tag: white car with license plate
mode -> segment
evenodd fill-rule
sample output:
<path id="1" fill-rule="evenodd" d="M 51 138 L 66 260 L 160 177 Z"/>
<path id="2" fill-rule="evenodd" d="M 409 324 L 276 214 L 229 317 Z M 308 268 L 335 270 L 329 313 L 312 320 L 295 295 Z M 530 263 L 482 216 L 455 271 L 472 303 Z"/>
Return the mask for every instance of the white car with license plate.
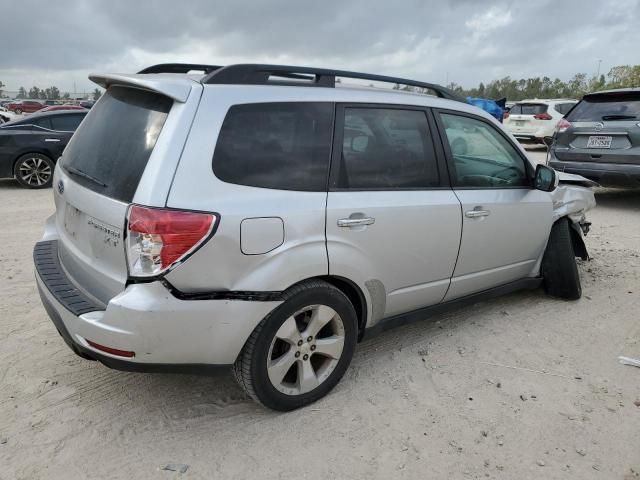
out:
<path id="1" fill-rule="evenodd" d="M 562 99 L 540 100 L 537 99 L 533 100 L 525 100 L 515 103 L 504 120 L 505 128 L 514 135 L 517 139 L 527 141 L 538 143 L 544 143 L 545 139 L 550 140 L 553 135 L 558 122 L 570 111 L 577 102 L 577 100 L 567 99 Z"/>

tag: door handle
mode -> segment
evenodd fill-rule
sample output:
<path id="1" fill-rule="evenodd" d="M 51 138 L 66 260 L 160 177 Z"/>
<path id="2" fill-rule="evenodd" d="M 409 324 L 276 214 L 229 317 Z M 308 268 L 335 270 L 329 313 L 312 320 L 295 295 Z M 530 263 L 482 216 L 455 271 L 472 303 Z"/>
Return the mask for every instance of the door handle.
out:
<path id="1" fill-rule="evenodd" d="M 47 138 L 43 141 L 48 142 L 60 142 L 60 139 L 52 138 Z"/>
<path id="2" fill-rule="evenodd" d="M 375 219 L 371 217 L 366 217 L 362 218 L 345 218 L 336 220 L 339 227 L 347 227 L 362 226 L 371 225 L 375 223 Z"/>
<path id="3" fill-rule="evenodd" d="M 468 218 L 474 218 L 485 217 L 490 215 L 490 211 L 488 210 L 483 210 L 482 207 L 476 207 L 472 210 L 470 210 L 465 212 L 465 216 Z"/>

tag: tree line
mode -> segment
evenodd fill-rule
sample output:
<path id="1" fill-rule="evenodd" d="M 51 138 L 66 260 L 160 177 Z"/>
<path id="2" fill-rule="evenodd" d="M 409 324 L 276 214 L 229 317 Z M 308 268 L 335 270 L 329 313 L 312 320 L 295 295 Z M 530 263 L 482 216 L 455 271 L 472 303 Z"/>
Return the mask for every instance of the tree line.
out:
<path id="1" fill-rule="evenodd" d="M 508 101 L 516 101 L 533 98 L 573 98 L 578 99 L 587 93 L 608 89 L 634 87 L 640 87 L 640 65 L 614 66 L 606 75 L 588 77 L 586 73 L 579 73 L 575 75 L 568 81 L 563 81 L 558 78 L 552 79 L 547 76 L 522 79 L 513 79 L 508 76 L 498 80 L 494 80 L 486 84 L 481 82 L 476 88 L 465 89 L 454 83 L 447 85 L 450 89 L 464 96 L 497 99 L 506 97 Z"/>
<path id="2" fill-rule="evenodd" d="M 28 91 L 23 87 L 21 85 L 15 98 L 20 99 L 54 100 L 70 100 L 71 96 L 70 92 L 61 93 L 58 87 L 52 86 L 45 88 L 40 88 L 36 86 L 31 87 Z M 101 89 L 95 88 L 90 94 L 93 100 L 97 100 L 102 94 Z M 6 86 L 0 80 L 0 98 L 2 98 L 4 94 L 3 88 Z"/>

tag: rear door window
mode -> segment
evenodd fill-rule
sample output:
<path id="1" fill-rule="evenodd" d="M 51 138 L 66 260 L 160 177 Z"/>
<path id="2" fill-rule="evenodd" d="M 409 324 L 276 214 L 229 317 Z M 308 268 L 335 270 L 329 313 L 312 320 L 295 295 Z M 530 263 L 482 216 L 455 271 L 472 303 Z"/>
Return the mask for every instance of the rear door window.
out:
<path id="1" fill-rule="evenodd" d="M 74 132 L 78 127 L 80 123 L 84 117 L 84 114 L 66 114 L 62 115 L 50 117 L 51 124 L 53 130 L 67 132 Z"/>
<path id="2" fill-rule="evenodd" d="M 168 97 L 144 90 L 122 87 L 111 87 L 78 129 L 65 150 L 62 166 L 79 183 L 99 193 L 124 202 L 131 202 L 148 161 L 173 103 Z"/>
<path id="3" fill-rule="evenodd" d="M 220 131 L 213 159 L 213 172 L 221 180 L 229 183 L 275 189 L 306 191 L 326 191 L 330 158 L 334 106 L 330 103 L 285 102 L 236 105 L 230 108 Z"/>
<path id="4" fill-rule="evenodd" d="M 547 112 L 548 105 L 544 104 L 523 103 L 514 105 L 510 111 L 510 115 L 535 115 Z"/>
<path id="5" fill-rule="evenodd" d="M 440 186 L 440 179 L 427 118 L 424 111 L 392 108 L 358 108 L 346 107 L 344 111 L 344 120 L 342 152 L 334 187 L 340 189 L 365 190 L 424 189 Z"/>
<path id="6" fill-rule="evenodd" d="M 606 94 L 589 96 L 583 99 L 570 113 L 567 118 L 571 122 L 581 122 L 627 120 L 633 120 L 640 119 L 640 92 L 631 92 L 633 93 Z"/>
<path id="7" fill-rule="evenodd" d="M 34 125 L 48 130 L 52 130 L 52 126 L 51 124 L 50 117 L 44 117 L 42 118 L 34 119 L 33 124 Z"/>

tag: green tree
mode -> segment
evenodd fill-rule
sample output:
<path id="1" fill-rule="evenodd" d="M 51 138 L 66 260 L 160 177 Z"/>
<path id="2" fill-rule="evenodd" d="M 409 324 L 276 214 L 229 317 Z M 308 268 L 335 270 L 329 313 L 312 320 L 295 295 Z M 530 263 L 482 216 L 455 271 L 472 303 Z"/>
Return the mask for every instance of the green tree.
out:
<path id="1" fill-rule="evenodd" d="M 33 99 L 39 99 L 40 97 L 40 90 L 38 87 L 34 86 L 29 90 L 28 97 L 28 98 Z"/>
<path id="2" fill-rule="evenodd" d="M 60 98 L 60 92 L 59 90 L 55 85 L 45 89 L 46 97 L 48 99 L 56 100 Z"/>
<path id="3" fill-rule="evenodd" d="M 70 98 L 70 94 L 69 92 L 65 92 L 62 96 L 62 99 L 65 100 L 69 100 Z"/>
<path id="4" fill-rule="evenodd" d="M 3 96 L 3 89 L 5 86 L 1 80 L 0 83 L 0 98 L 4 97 Z"/>
<path id="5" fill-rule="evenodd" d="M 16 98 L 21 99 L 27 98 L 28 95 L 26 90 L 23 86 L 19 87 L 18 93 Z"/>
<path id="6" fill-rule="evenodd" d="M 102 93 L 99 88 L 95 88 L 93 92 L 93 100 L 96 101 L 99 99 L 102 94 Z"/>

